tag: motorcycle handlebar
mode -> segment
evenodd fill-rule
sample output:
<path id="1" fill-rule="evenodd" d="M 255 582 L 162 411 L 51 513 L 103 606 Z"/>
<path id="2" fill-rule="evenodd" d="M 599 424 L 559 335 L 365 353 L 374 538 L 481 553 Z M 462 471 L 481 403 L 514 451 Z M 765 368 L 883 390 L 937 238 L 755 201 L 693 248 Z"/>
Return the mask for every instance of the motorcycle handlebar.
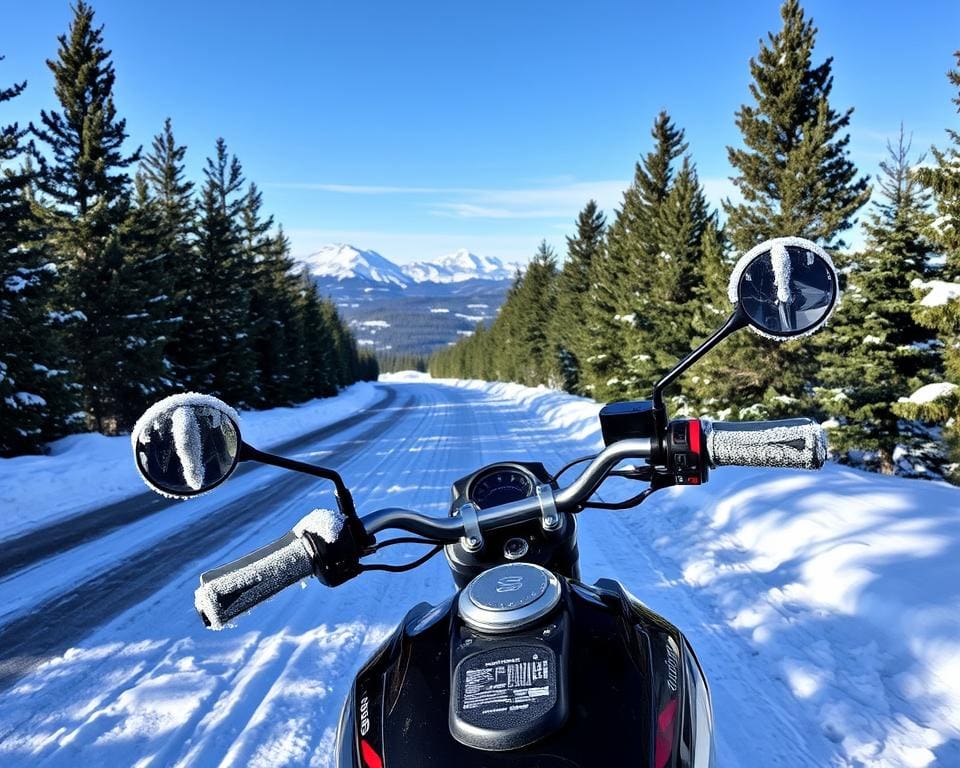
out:
<path id="1" fill-rule="evenodd" d="M 739 466 L 781 468 L 818 469 L 823 466 L 827 455 L 827 446 L 824 433 L 820 425 L 810 419 L 799 418 L 775 421 L 737 422 L 711 422 L 703 419 L 705 446 L 708 460 L 712 466 Z"/>
<path id="2" fill-rule="evenodd" d="M 279 539 L 235 561 L 202 574 L 200 587 L 195 591 L 195 606 L 205 625 L 214 630 L 220 630 L 232 619 L 288 587 L 310 576 L 313 572 L 313 560 L 300 536 L 292 531 Z"/>
<path id="3" fill-rule="evenodd" d="M 195 595 L 195 605 L 207 627 L 221 630 L 227 622 L 291 585 L 314 574 L 331 587 L 359 573 L 359 556 L 363 554 L 361 542 L 390 527 L 420 534 L 440 542 L 453 543 L 465 535 L 464 521 L 459 517 L 435 518 L 402 508 L 386 508 L 366 515 L 358 520 L 325 510 L 315 510 L 283 537 L 234 562 L 204 573 Z M 815 469 L 822 466 L 826 458 L 826 441 L 821 427 L 810 419 L 793 419 L 780 421 L 728 423 L 703 421 L 705 459 L 713 466 L 731 465 Z M 542 518 L 549 514 L 578 511 L 617 464 L 624 460 L 649 458 L 654 450 L 654 442 L 646 437 L 617 441 L 600 452 L 574 482 L 551 495 L 555 509 L 546 510 L 541 494 L 491 508 L 475 510 L 476 523 L 483 532 Z"/>

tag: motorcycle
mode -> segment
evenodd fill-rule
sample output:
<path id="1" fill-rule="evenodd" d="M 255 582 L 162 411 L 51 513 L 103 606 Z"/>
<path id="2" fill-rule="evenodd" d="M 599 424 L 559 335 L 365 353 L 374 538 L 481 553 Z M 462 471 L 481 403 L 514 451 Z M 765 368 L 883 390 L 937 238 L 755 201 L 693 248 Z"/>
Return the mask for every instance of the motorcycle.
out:
<path id="1" fill-rule="evenodd" d="M 332 588 L 369 570 L 410 570 L 443 550 L 458 591 L 437 605 L 417 604 L 359 672 L 341 714 L 336 750 L 340 768 L 426 765 L 499 768 L 621 765 L 706 768 L 715 764 L 712 705 L 707 679 L 684 633 L 610 579 L 584 584 L 578 564 L 577 516 L 586 509 L 631 509 L 660 488 L 706 484 L 713 468 L 730 465 L 811 469 L 822 467 L 828 453 L 822 428 L 810 419 L 733 423 L 668 418 L 663 391 L 681 374 L 733 332 L 747 327 L 778 342 L 810 334 L 825 323 L 839 300 L 838 277 L 829 255 L 817 245 L 801 238 L 778 238 L 758 245 L 741 258 L 730 277 L 729 297 L 735 308 L 726 323 L 655 385 L 651 400 L 607 404 L 598 414 L 605 448 L 552 474 L 538 462 L 492 463 L 453 483 L 449 517 L 433 518 L 408 509 L 386 508 L 359 515 L 349 490 L 335 471 L 259 451 L 242 441 L 238 413 L 215 397 L 191 393 L 164 398 L 141 417 L 131 435 L 136 465 L 148 485 L 161 494 L 185 499 L 216 489 L 244 461 L 256 461 L 316 476 L 334 483 L 337 510 L 313 510 L 280 539 L 236 561 L 202 573 L 194 604 L 205 625 L 218 630 L 252 607 L 311 575 Z M 421 559 L 402 565 L 371 564 L 362 559 L 398 541 L 432 547 Z M 622 502 L 600 502 L 593 494 L 611 476 L 644 483 L 643 492 Z M 582 462 L 588 465 L 566 486 L 558 478 Z M 406 537 L 384 540 L 378 537 L 390 529 L 406 532 Z"/>

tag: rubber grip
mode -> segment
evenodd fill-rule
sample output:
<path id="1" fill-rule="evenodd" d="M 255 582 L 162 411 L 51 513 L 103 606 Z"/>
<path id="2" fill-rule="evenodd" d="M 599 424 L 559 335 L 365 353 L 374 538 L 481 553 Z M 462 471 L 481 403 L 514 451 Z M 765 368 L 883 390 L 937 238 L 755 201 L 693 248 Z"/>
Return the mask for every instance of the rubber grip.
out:
<path id="1" fill-rule="evenodd" d="M 776 421 L 738 422 L 711 422 L 703 419 L 705 443 L 708 460 L 711 466 L 738 466 L 779 468 L 818 469 L 823 466 L 827 456 L 827 446 L 825 434 L 819 424 L 810 419 L 800 418 Z"/>
<path id="2" fill-rule="evenodd" d="M 202 574 L 200 587 L 195 591 L 195 606 L 206 626 L 219 631 L 232 619 L 289 586 L 312 575 L 312 560 L 299 536 L 292 531 L 276 541 L 238 560 Z"/>

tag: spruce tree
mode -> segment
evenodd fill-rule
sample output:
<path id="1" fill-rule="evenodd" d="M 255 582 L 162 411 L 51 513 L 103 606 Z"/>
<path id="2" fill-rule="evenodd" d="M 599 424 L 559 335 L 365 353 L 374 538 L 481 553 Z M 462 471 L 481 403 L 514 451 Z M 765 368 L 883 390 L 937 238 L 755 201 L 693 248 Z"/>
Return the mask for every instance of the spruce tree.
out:
<path id="1" fill-rule="evenodd" d="M 241 232 L 241 218 L 244 201 L 242 168 L 237 158 L 229 154 L 224 139 L 216 141 L 216 155 L 207 160 L 199 209 L 193 280 L 184 299 L 183 317 L 170 348 L 170 354 L 179 378 L 185 387 L 216 394 L 235 405 L 253 404 L 257 401 L 255 361 L 250 339 L 250 297 L 252 285 L 252 266 L 243 247 Z"/>
<path id="2" fill-rule="evenodd" d="M 531 386 L 543 384 L 554 386 L 559 385 L 559 375 L 555 358 L 550 347 L 548 332 L 552 310 L 557 270 L 555 253 L 544 239 L 526 270 L 521 285 L 514 298 L 522 322 L 517 338 L 517 351 L 518 375 L 513 380 Z"/>
<path id="3" fill-rule="evenodd" d="M 911 164 L 910 143 L 901 130 L 897 146 L 888 143 L 889 159 L 880 164 L 879 187 L 882 195 L 867 227 L 867 250 L 852 257 L 845 270 L 847 283 L 842 310 L 831 327 L 831 345 L 820 353 L 818 361 L 822 386 L 817 392 L 822 408 L 838 425 L 831 430 L 831 449 L 844 458 L 851 449 L 873 452 L 878 469 L 888 475 L 894 471 L 894 453 L 898 444 L 909 442 L 909 435 L 901 434 L 900 419 L 893 409 L 897 401 L 927 381 L 937 362 L 929 343 L 930 332 L 919 325 L 912 316 L 914 298 L 911 283 L 926 276 L 929 245 L 922 233 L 929 219 L 926 209 L 927 195 L 911 171 L 911 166 L 922 162 L 922 156 Z"/>
<path id="4" fill-rule="evenodd" d="M 838 114 L 829 103 L 833 85 L 831 57 L 814 66 L 813 52 L 817 31 L 796 0 L 786 0 L 781 7 L 782 28 L 761 44 L 758 56 L 750 61 L 752 104 L 744 104 L 735 115 L 745 146 L 728 148 L 729 161 L 736 171 L 733 180 L 743 197 L 743 203 L 725 202 L 727 237 L 740 254 L 765 239 L 780 236 L 803 236 L 831 249 L 844 246 L 841 234 L 852 226 L 854 216 L 871 194 L 865 177 L 860 178 L 848 155 L 850 109 Z M 809 381 L 815 374 L 815 349 L 824 342 L 779 344 L 759 340 L 754 334 L 738 334 L 724 343 L 723 353 L 706 362 L 710 378 L 726 387 L 720 402 L 735 415 L 746 406 L 745 417 L 773 417 L 808 409 Z"/>
<path id="5" fill-rule="evenodd" d="M 161 347 L 146 335 L 164 312 L 153 285 L 141 278 L 150 271 L 136 260 L 153 260 L 159 255 L 136 230 L 140 219 L 131 200 L 131 179 L 126 169 L 139 160 L 139 149 L 128 155 L 122 149 L 127 136 L 125 120 L 118 118 L 113 98 L 115 75 L 109 52 L 103 45 L 103 28 L 95 26 L 93 9 L 81 0 L 76 6 L 68 33 L 59 37 L 58 59 L 46 62 L 53 73 L 60 111 L 41 112 L 41 126 L 33 131 L 49 150 L 50 158 L 38 180 L 38 210 L 60 269 L 60 299 L 73 321 L 65 327 L 72 366 L 81 388 L 89 426 L 109 433 L 130 427 L 130 415 L 141 409 L 151 397 L 163 389 Z"/>
<path id="6" fill-rule="evenodd" d="M 812 21 L 806 18 L 798 0 L 785 0 L 780 10 L 783 26 L 777 34 L 769 34 L 757 57 L 749 62 L 753 81 L 749 87 L 755 103 L 743 105 L 735 116 L 745 147 L 728 149 L 729 160 L 737 173 L 733 180 L 745 200 L 741 204 L 725 203 L 728 234 L 734 247 L 743 251 L 770 237 L 791 235 L 808 238 L 828 248 L 843 248 L 841 234 L 852 226 L 854 216 L 870 196 L 867 178 L 857 178 L 857 170 L 848 156 L 849 135 L 843 133 L 848 129 L 853 108 L 839 114 L 829 104 L 833 84 L 831 56 L 816 66 L 812 60 L 817 31 Z"/>
<path id="7" fill-rule="evenodd" d="M 590 200 L 578 216 L 576 237 L 567 237 L 567 257 L 557 277 L 554 309 L 551 320 L 551 343 L 557 357 L 557 365 L 563 389 L 568 392 L 582 394 L 581 371 L 584 359 L 590 347 L 590 340 L 585 330 L 587 303 L 592 262 L 601 254 L 605 227 L 605 218 L 594 200 Z"/>
<path id="8" fill-rule="evenodd" d="M 945 425 L 944 435 L 948 445 L 953 466 L 951 481 L 960 484 L 960 298 L 940 299 L 930 290 L 939 287 L 934 283 L 923 286 L 924 298 L 916 308 L 916 318 L 925 326 L 935 331 L 944 349 L 945 385 L 942 396 L 930 402 L 920 403 L 905 402 L 898 405 L 898 412 L 910 418 L 920 418 Z M 950 143 L 946 149 L 932 148 L 935 166 L 917 169 L 917 177 L 933 194 L 936 209 L 935 217 L 926 230 L 937 252 L 945 258 L 940 279 L 960 285 L 960 130 L 952 128 L 947 130 Z M 960 114 L 960 50 L 955 55 L 958 67 L 947 72 L 949 81 L 959 91 L 953 99 Z M 948 295 L 960 290 L 955 284 L 950 291 L 941 285 L 941 293 Z"/>
<path id="9" fill-rule="evenodd" d="M 173 134 L 171 118 L 167 117 L 161 132 L 154 137 L 150 151 L 143 159 L 141 170 L 158 213 L 157 232 L 159 252 L 163 254 L 163 265 L 170 294 L 165 302 L 168 320 L 172 323 L 168 331 L 172 334 L 183 315 L 185 301 L 191 290 L 196 276 L 193 249 L 196 207 L 193 197 L 194 184 L 186 178 L 185 163 L 186 147 L 177 143 Z"/>
<path id="10" fill-rule="evenodd" d="M 119 245 L 119 252 L 108 251 L 114 263 L 114 277 L 104 288 L 103 299 L 114 310 L 109 318 L 103 318 L 102 331 L 113 335 L 122 349 L 112 369 L 101 374 L 101 386 L 106 385 L 115 395 L 115 412 L 119 427 L 125 430 L 131 428 L 147 406 L 176 388 L 171 365 L 163 353 L 177 324 L 172 314 L 173 275 L 169 268 L 171 257 L 163 236 L 161 209 L 149 193 L 146 178 L 139 172 L 135 178 L 133 198 L 128 205 L 113 242 Z"/>
<path id="11" fill-rule="evenodd" d="M 655 147 L 636 165 L 633 183 L 624 193 L 623 202 L 607 232 L 606 247 L 593 262 L 587 328 L 591 339 L 585 362 L 587 388 L 596 399 L 619 399 L 638 395 L 647 385 L 649 352 L 657 343 L 652 322 L 653 310 L 648 303 L 661 261 L 657 232 L 661 206 L 668 196 L 673 176 L 673 163 L 687 148 L 682 130 L 676 127 L 666 112 L 660 112 L 651 131 Z"/>
<path id="12" fill-rule="evenodd" d="M 69 427 L 68 419 L 73 410 L 72 394 L 64 367 L 58 330 L 53 319 L 58 316 L 50 303 L 57 272 L 44 240 L 44 234 L 33 212 L 29 197 L 37 175 L 29 159 L 29 147 L 24 141 L 26 132 L 15 123 L 0 127 L 0 221 L 0 457 L 39 452 L 46 441 L 64 434 Z M 0 88 L 0 105 L 18 96 L 27 84 L 18 83 L 9 88 Z"/>
<path id="13" fill-rule="evenodd" d="M 315 285 L 309 275 L 303 274 L 299 277 L 298 299 L 296 304 L 295 345 L 297 363 L 292 371 L 291 389 L 293 393 L 292 399 L 298 401 L 335 395 L 338 390 L 339 380 L 345 376 L 344 366 L 337 356 L 336 340 L 332 323 L 336 318 L 335 307 L 327 307 L 317 294 Z"/>
<path id="14" fill-rule="evenodd" d="M 643 319 L 638 318 L 636 325 L 645 332 L 627 337 L 625 345 L 637 377 L 637 396 L 648 397 L 655 383 L 689 352 L 695 332 L 693 322 L 698 302 L 697 289 L 702 283 L 702 261 L 705 235 L 710 224 L 716 224 L 716 214 L 710 212 L 694 166 L 690 158 L 686 155 L 657 214 L 653 236 L 659 250 L 654 260 L 655 267 L 644 300 Z"/>

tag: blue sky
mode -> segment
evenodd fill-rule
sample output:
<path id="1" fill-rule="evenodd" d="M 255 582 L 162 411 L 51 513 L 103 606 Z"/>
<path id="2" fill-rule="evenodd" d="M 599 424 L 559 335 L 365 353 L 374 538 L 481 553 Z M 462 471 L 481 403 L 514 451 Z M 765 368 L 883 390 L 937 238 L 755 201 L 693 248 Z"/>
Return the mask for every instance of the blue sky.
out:
<path id="1" fill-rule="evenodd" d="M 739 142 L 733 112 L 748 98 L 749 58 L 757 53 L 759 38 L 779 27 L 778 2 L 415 2 L 227 2 L 171 0 L 161 3 L 96 0 L 95 7 L 117 70 L 117 107 L 128 123 L 132 144 L 147 144 L 169 114 L 179 140 L 188 145 L 189 170 L 197 179 L 216 138 L 222 135 L 264 192 L 265 204 L 290 234 L 297 255 L 329 242 L 349 242 L 401 262 L 438 256 L 460 247 L 510 260 L 526 260 L 543 237 L 561 251 L 579 208 L 593 196 L 611 213 L 632 174 L 635 160 L 649 148 L 649 128 L 656 113 L 665 107 L 685 131 L 707 193 L 715 205 L 732 190 L 725 146 Z M 803 4 L 820 29 L 816 57 L 834 56 L 834 108 L 854 106 L 851 152 L 862 171 L 872 175 L 902 120 L 919 150 L 943 142 L 944 128 L 958 123 L 945 73 L 960 42 L 960 4 L 956 0 L 841 2 L 818 0 Z M 27 79 L 28 91 L 0 111 L 0 123 L 35 121 L 40 109 L 53 107 L 52 77 L 43 61 L 56 53 L 56 35 L 65 31 L 72 12 L 62 0 L 5 3 L 0 41 L 0 86 Z"/>

